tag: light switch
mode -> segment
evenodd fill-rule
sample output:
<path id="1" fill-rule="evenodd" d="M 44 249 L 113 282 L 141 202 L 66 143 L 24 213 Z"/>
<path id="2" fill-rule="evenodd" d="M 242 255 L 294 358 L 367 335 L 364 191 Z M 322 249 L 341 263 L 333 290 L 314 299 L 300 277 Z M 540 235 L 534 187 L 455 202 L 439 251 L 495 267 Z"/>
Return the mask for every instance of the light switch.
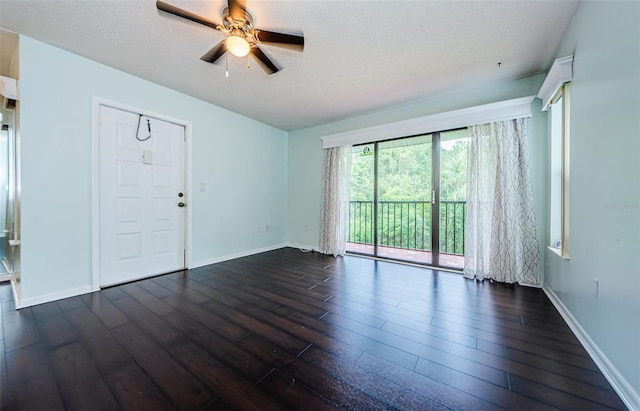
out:
<path id="1" fill-rule="evenodd" d="M 143 163 L 146 164 L 152 164 L 152 151 L 150 150 L 144 150 L 143 153 Z"/>
<path id="2" fill-rule="evenodd" d="M 201 182 L 200 185 L 200 190 L 201 192 L 205 192 L 206 190 L 206 184 L 203 182 Z"/>

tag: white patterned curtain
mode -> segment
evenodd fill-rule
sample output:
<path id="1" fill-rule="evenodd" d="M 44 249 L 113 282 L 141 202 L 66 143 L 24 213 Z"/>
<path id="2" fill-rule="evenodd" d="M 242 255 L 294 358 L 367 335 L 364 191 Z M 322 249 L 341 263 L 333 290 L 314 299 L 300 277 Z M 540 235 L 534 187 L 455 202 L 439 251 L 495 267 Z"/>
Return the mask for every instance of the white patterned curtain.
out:
<path id="1" fill-rule="evenodd" d="M 320 230 L 320 252 L 336 256 L 345 254 L 346 248 L 346 239 L 348 227 L 350 190 L 351 158 L 352 147 L 350 145 L 325 149 L 324 150 L 321 221 Z"/>
<path id="2" fill-rule="evenodd" d="M 469 278 L 490 279 L 502 282 L 535 285 L 540 283 L 538 264 L 539 253 L 528 147 L 529 117 L 469 127 L 471 139 L 469 155 L 467 206 L 465 236 L 465 258 L 464 275 Z"/>

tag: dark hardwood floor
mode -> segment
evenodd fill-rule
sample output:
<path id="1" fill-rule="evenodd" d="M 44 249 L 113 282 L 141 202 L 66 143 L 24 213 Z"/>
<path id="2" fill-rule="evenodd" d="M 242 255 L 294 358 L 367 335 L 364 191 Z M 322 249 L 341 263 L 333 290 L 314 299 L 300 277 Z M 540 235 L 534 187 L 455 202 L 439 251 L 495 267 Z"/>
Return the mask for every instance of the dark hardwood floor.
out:
<path id="1" fill-rule="evenodd" d="M 296 410 L 350 409 L 465 410 L 581 410 L 626 409 L 541 289 L 468 281 L 460 275 L 350 256 L 336 259 L 288 248 L 118 286 L 82 296 L 15 311 L 9 285 L 0 286 L 2 325 L 0 332 L 0 399 L 3 410 L 213 410 L 217 409 Z"/>

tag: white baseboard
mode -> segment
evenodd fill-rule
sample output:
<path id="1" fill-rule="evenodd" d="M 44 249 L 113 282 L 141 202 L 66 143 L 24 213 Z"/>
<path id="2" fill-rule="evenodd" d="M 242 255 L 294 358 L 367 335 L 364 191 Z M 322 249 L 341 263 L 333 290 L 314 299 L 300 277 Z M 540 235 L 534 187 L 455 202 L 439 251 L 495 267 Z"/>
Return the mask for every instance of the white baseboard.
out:
<path id="1" fill-rule="evenodd" d="M 30 298 L 18 298 L 16 291 L 16 285 L 13 283 L 15 305 L 17 310 L 18 309 L 76 296 L 96 291 L 90 284 L 82 287 L 77 288 Z M 190 268 L 196 268 L 220 262 L 234 259 L 287 247 L 289 244 L 283 243 L 281 244 L 273 245 L 263 248 L 255 249 L 198 262 L 192 264 Z"/>
<path id="2" fill-rule="evenodd" d="M 192 269 L 214 264 L 225 261 L 231 260 L 274 250 L 286 247 L 289 245 L 285 243 L 273 245 L 261 248 L 250 250 L 232 254 L 201 261 L 193 262 L 191 264 L 188 268 Z"/>
<path id="3" fill-rule="evenodd" d="M 592 359 L 624 403 L 631 410 L 640 410 L 640 395 L 623 376 L 600 349 L 564 304 L 549 286 L 545 283 L 543 290 L 571 329 Z"/>
<path id="4" fill-rule="evenodd" d="M 524 287 L 533 288 L 544 288 L 544 284 L 535 284 L 523 283 L 519 283 L 517 284 Z"/>
<path id="5" fill-rule="evenodd" d="M 14 308 L 18 310 L 19 292 L 19 288 L 18 290 L 19 285 L 17 282 L 15 275 L 12 274 L 10 281 L 12 289 L 12 293 L 14 298 Z"/>
<path id="6" fill-rule="evenodd" d="M 2 264 L 4 268 L 7 273 L 9 273 L 13 270 L 9 270 L 8 264 L 6 260 L 6 256 L 5 258 L 2 258 Z"/>
<path id="7" fill-rule="evenodd" d="M 74 289 L 66 290 L 60 292 L 52 293 L 40 296 L 28 298 L 16 298 L 16 309 L 26 308 L 27 307 L 50 302 L 62 299 L 76 296 L 88 293 L 95 291 L 89 284 L 85 286 L 79 287 Z"/>
<path id="8" fill-rule="evenodd" d="M 289 243 L 285 246 L 289 247 L 307 251 L 312 251 L 319 252 L 319 246 L 317 245 L 306 245 L 294 243 Z"/>

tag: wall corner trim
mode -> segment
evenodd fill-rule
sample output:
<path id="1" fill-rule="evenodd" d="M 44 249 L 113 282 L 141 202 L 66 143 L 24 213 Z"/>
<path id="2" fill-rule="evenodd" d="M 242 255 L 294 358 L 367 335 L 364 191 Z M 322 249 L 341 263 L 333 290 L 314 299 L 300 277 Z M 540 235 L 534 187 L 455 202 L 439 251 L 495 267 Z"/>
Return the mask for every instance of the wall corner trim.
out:
<path id="1" fill-rule="evenodd" d="M 553 64 L 546 77 L 537 95 L 542 101 L 543 105 L 542 111 L 546 111 L 550 108 L 551 102 L 554 97 L 563 84 L 572 80 L 573 70 L 573 55 L 572 55 L 556 59 Z"/>
<path id="2" fill-rule="evenodd" d="M 592 359 L 624 403 L 631 410 L 640 410 L 640 393 L 636 392 L 631 385 L 617 369 L 595 343 L 573 315 L 551 288 L 545 283 L 543 290 L 571 329 Z"/>

